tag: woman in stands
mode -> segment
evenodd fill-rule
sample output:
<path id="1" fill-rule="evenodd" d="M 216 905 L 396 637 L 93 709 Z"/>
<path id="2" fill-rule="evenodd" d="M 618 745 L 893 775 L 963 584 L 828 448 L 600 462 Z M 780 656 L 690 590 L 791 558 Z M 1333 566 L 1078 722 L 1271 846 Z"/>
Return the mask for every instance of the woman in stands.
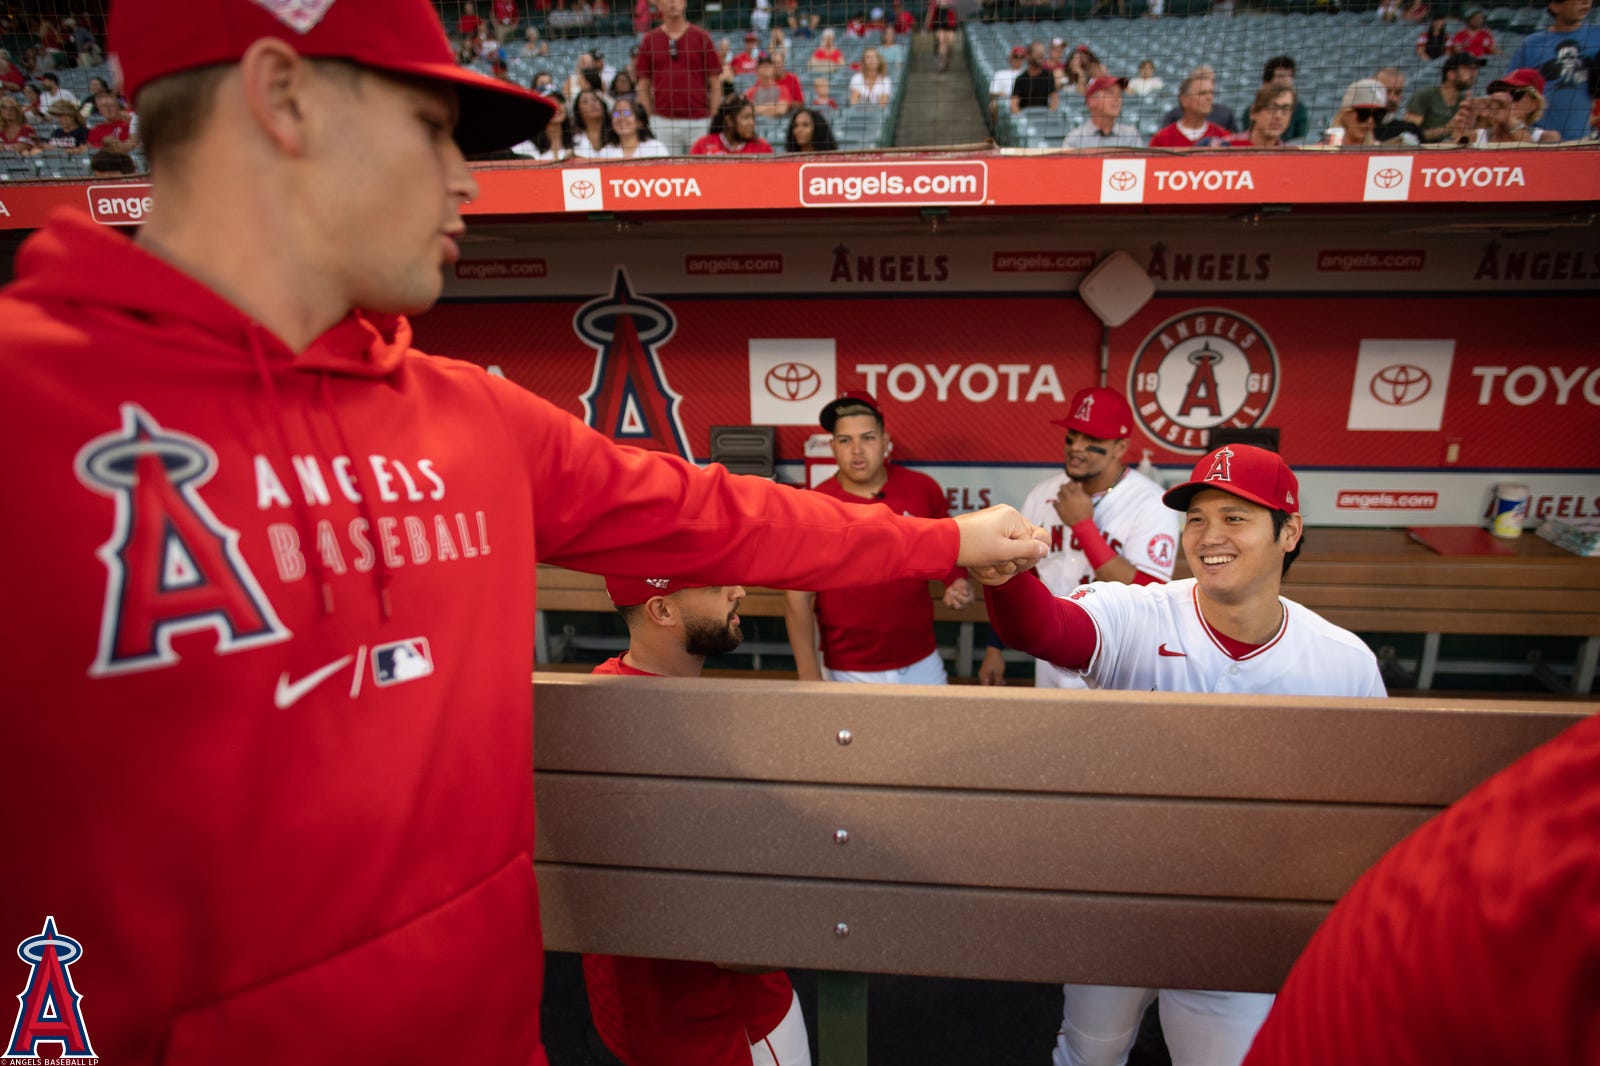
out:
<path id="1" fill-rule="evenodd" d="M 826 28 L 822 33 L 818 48 L 814 50 L 808 64 L 811 72 L 815 74 L 827 74 L 843 66 L 844 62 L 843 52 L 836 46 L 835 30 Z"/>
<path id="2" fill-rule="evenodd" d="M 26 154 L 31 152 L 36 147 L 37 137 L 34 128 L 25 121 L 21 105 L 9 93 L 0 93 L 0 150 Z"/>
<path id="3" fill-rule="evenodd" d="M 100 77 L 91 77 L 88 82 L 89 90 L 79 108 L 80 116 L 86 124 L 98 113 L 97 98 L 101 93 L 107 93 L 112 91 L 106 80 Z"/>
<path id="4" fill-rule="evenodd" d="M 1427 29 L 1421 32 L 1416 40 L 1415 51 L 1418 59 L 1426 61 L 1440 58 L 1446 52 L 1450 35 L 1446 29 L 1447 20 L 1443 15 L 1432 18 Z"/>
<path id="5" fill-rule="evenodd" d="M 808 108 L 801 108 L 793 114 L 786 134 L 784 152 L 791 153 L 837 151 L 837 140 L 826 117 L 818 111 Z"/>
<path id="6" fill-rule="evenodd" d="M 620 102 L 625 99 L 632 100 L 637 97 L 636 83 L 634 77 L 626 69 L 617 73 L 610 86 L 610 94 L 613 102 Z"/>
<path id="7" fill-rule="evenodd" d="M 892 80 L 888 75 L 881 55 L 876 48 L 868 47 L 862 54 L 859 71 L 852 76 L 849 85 L 850 106 L 855 106 L 863 103 L 881 107 L 887 105 L 892 97 L 893 89 Z"/>
<path id="8" fill-rule="evenodd" d="M 49 107 L 49 115 L 55 122 L 55 127 L 47 136 L 45 147 L 67 152 L 71 154 L 80 154 L 86 151 L 88 130 L 82 121 L 75 103 L 65 100 L 58 100 Z"/>
<path id="9" fill-rule="evenodd" d="M 666 146 L 652 135 L 649 127 L 647 111 L 635 98 L 618 99 L 610 112 L 612 140 L 599 154 L 600 159 L 662 158 L 669 156 Z"/>
<path id="10" fill-rule="evenodd" d="M 1536 124 L 1544 112 L 1546 104 L 1543 94 L 1545 80 L 1537 70 L 1522 68 L 1508 73 L 1490 83 L 1487 90 L 1486 110 L 1489 120 L 1488 140 L 1492 143 L 1558 143 L 1562 137 L 1559 131 L 1539 128 Z"/>
<path id="11" fill-rule="evenodd" d="M 717 113 L 713 118 L 708 134 L 695 142 L 691 149 L 691 155 L 746 154 L 771 154 L 773 150 L 769 143 L 756 135 L 754 106 L 747 97 L 733 96 L 724 99 Z"/>
<path id="12" fill-rule="evenodd" d="M 609 104 L 601 93 L 594 89 L 583 89 L 577 96 L 572 107 L 574 134 L 573 156 L 579 158 L 597 158 L 602 150 L 611 140 L 613 133 L 611 128 Z"/>
<path id="13" fill-rule="evenodd" d="M 45 129 L 51 124 L 49 118 L 44 112 L 41 91 L 38 84 L 30 81 L 26 83 L 22 91 L 24 99 L 23 104 L 24 117 L 26 121 L 37 129 Z"/>
<path id="14" fill-rule="evenodd" d="M 1086 44 L 1079 44 L 1068 57 L 1065 63 L 1057 74 L 1058 91 L 1070 91 L 1081 97 L 1090 81 L 1095 77 L 1105 73 L 1104 65 Z"/>
<path id="15" fill-rule="evenodd" d="M 1250 108 L 1250 127 L 1248 132 L 1235 136 L 1228 141 L 1229 145 L 1262 148 L 1284 147 L 1283 137 L 1291 122 L 1297 93 L 1293 88 L 1269 83 L 1258 90 Z"/>
<path id="16" fill-rule="evenodd" d="M 511 150 L 517 154 L 543 161 L 559 162 L 571 157 L 574 140 L 571 121 L 565 103 L 565 98 L 560 92 L 551 90 L 544 94 L 556 105 L 545 128 L 535 133 L 533 137 L 514 146 Z"/>

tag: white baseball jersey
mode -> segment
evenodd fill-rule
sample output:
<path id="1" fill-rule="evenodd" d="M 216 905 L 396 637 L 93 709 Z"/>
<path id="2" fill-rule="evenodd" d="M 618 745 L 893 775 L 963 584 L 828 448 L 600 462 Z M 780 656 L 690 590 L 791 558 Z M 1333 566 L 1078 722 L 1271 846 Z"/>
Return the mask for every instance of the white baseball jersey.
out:
<path id="1" fill-rule="evenodd" d="M 1101 581 L 1078 589 L 1069 597 L 1086 611 L 1097 629 L 1096 648 L 1084 673 L 1091 687 L 1103 689 L 1203 693 L 1240 693 L 1361 697 L 1386 697 L 1374 654 L 1359 638 L 1291 600 L 1278 597 L 1285 610 L 1282 626 L 1271 640 L 1240 658 L 1232 657 L 1199 611 L 1194 578 L 1162 585 L 1137 586 Z"/>
<path id="2" fill-rule="evenodd" d="M 1094 497 L 1094 521 L 1109 547 L 1142 572 L 1169 582 L 1177 556 L 1181 515 L 1161 502 L 1162 488 L 1130 466 L 1112 487 Z M 1080 585 L 1094 581 L 1094 573 L 1072 530 L 1064 524 L 1053 503 L 1067 478 L 1064 471 L 1042 480 L 1029 493 L 1020 511 L 1029 521 L 1044 527 L 1050 535 L 1050 552 L 1035 568 L 1039 577 L 1055 596 L 1065 597 Z M 1036 687 L 1086 688 L 1079 675 L 1036 659 Z"/>

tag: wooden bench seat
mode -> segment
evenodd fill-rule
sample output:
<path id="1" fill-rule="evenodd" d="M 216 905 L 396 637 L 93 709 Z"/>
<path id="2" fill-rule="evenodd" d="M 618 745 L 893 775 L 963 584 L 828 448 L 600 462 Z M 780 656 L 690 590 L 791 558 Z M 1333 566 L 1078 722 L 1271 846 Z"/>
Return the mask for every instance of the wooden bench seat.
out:
<path id="1" fill-rule="evenodd" d="M 1592 702 L 1373 700 L 1109 693 L 905 686 L 860 687 L 796 682 L 739 682 L 547 675 L 534 680 L 538 866 L 548 947 L 850 972 L 1273 991 L 1329 907 L 1388 847 L 1491 774 L 1596 709 Z"/>

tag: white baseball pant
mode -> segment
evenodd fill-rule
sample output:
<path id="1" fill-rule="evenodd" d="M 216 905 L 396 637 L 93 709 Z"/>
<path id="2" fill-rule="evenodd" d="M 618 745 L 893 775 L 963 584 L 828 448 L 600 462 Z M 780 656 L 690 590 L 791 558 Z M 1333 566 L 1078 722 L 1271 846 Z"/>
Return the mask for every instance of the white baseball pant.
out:
<path id="1" fill-rule="evenodd" d="M 1174 1066 L 1239 1066 L 1275 1000 L 1272 994 L 1164 989 L 1159 991 L 1162 1031 Z M 1064 1020 L 1052 1056 L 1053 1066 L 1125 1066 L 1143 1015 L 1156 993 L 1157 989 L 1067 984 L 1064 988 Z"/>

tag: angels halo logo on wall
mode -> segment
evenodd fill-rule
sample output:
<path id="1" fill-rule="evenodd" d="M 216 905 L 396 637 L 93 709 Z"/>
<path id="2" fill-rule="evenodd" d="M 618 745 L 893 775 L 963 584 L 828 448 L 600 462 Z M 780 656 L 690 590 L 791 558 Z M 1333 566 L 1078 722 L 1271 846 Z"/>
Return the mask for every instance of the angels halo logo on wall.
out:
<path id="1" fill-rule="evenodd" d="M 1273 343 L 1259 325 L 1239 313 L 1217 308 L 1202 308 L 1182 313 L 1161 324 L 1142 342 L 1129 367 L 1128 394 L 1141 427 L 1149 437 L 1180 453 L 1201 454 L 1208 450 L 1209 431 L 1220 426 L 1247 428 L 1264 424 L 1277 393 L 1279 364 Z"/>

